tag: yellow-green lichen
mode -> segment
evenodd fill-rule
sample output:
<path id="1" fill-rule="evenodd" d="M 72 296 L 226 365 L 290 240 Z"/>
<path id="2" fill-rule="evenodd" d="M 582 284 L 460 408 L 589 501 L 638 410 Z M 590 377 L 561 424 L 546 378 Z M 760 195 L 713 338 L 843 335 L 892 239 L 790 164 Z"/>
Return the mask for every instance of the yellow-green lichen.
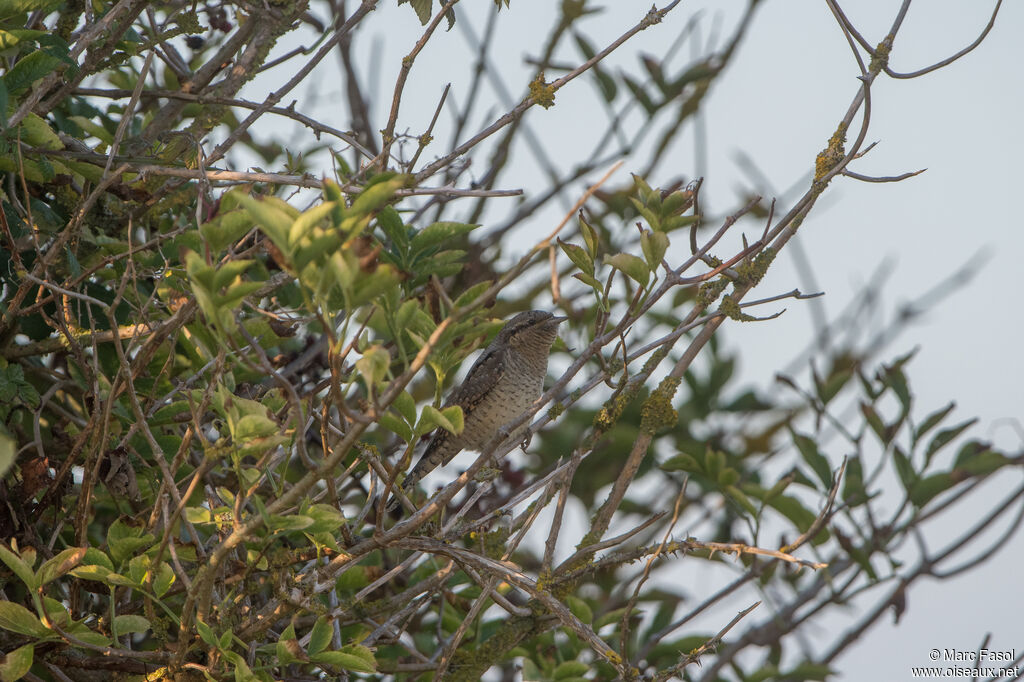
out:
<path id="1" fill-rule="evenodd" d="M 620 393 L 607 402 L 602 407 L 595 416 L 593 423 L 594 427 L 599 431 L 603 432 L 609 429 L 618 421 L 629 402 L 629 397 Z"/>
<path id="2" fill-rule="evenodd" d="M 843 122 L 830 138 L 826 148 L 816 156 L 814 183 L 817 184 L 821 183 L 826 175 L 845 157 L 845 145 L 847 129 L 847 125 Z M 824 189 L 824 185 L 818 189 L 819 192 Z"/>
<path id="3" fill-rule="evenodd" d="M 490 637 L 475 648 L 469 649 L 459 648 L 453 656 L 446 679 L 456 682 L 470 681 L 477 682 L 485 671 L 505 656 L 508 652 L 537 631 L 537 623 L 533 616 L 510 618 Z"/>
<path id="4" fill-rule="evenodd" d="M 681 381 L 680 377 L 666 376 L 643 404 L 641 411 L 641 423 L 640 428 L 641 432 L 652 435 L 661 429 L 673 427 L 678 419 L 678 414 L 672 405 L 672 400 Z"/>
<path id="5" fill-rule="evenodd" d="M 661 362 L 667 355 L 669 350 L 667 346 L 662 346 L 652 354 L 645 363 L 641 371 L 641 376 L 650 376 Z"/>
<path id="6" fill-rule="evenodd" d="M 739 303 L 734 300 L 731 296 L 727 295 L 723 299 L 718 312 L 734 320 L 743 322 L 756 320 L 753 316 L 743 313 Z"/>
<path id="7" fill-rule="evenodd" d="M 771 248 L 767 248 L 758 254 L 753 260 L 736 265 L 736 270 L 739 275 L 738 283 L 753 286 L 759 284 L 776 255 L 776 251 Z"/>
<path id="8" fill-rule="evenodd" d="M 717 279 L 706 282 L 699 288 L 697 296 L 697 302 L 704 307 L 708 307 L 717 300 L 729 283 L 728 278 L 720 277 Z"/>
<path id="9" fill-rule="evenodd" d="M 490 558 L 500 560 L 505 554 L 507 547 L 507 541 L 510 535 L 510 530 L 505 527 L 500 527 L 492 531 L 484 534 L 481 538 L 484 554 Z"/>
<path id="10" fill-rule="evenodd" d="M 665 12 L 665 10 L 659 10 L 656 6 L 652 6 L 640 24 L 640 29 L 643 30 L 651 26 L 661 22 Z"/>
<path id="11" fill-rule="evenodd" d="M 554 105 L 555 98 L 555 88 L 545 82 L 544 73 L 542 70 L 537 76 L 529 85 L 530 98 L 537 104 L 546 109 Z"/>
<path id="12" fill-rule="evenodd" d="M 869 65 L 869 71 L 872 73 L 878 73 L 887 65 L 893 41 L 893 36 L 889 35 L 876 47 L 875 52 Z"/>

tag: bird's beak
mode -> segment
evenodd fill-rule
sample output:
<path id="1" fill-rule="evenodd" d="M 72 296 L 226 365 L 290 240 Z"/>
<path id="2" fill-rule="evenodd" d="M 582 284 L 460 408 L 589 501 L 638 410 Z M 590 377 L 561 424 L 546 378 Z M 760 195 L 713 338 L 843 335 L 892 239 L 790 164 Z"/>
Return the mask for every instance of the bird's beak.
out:
<path id="1" fill-rule="evenodd" d="M 552 316 L 548 322 L 551 323 L 559 324 L 563 321 L 569 319 L 565 316 Z"/>

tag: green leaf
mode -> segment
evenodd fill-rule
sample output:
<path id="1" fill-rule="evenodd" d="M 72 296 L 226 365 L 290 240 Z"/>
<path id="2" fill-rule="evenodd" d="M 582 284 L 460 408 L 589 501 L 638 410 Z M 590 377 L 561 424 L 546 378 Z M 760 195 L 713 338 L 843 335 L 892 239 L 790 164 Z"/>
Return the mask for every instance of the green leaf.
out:
<path id="1" fill-rule="evenodd" d="M 694 473 L 704 473 L 703 466 L 691 455 L 685 453 L 681 453 L 670 458 L 661 464 L 661 468 L 666 471 L 682 471 Z"/>
<path id="2" fill-rule="evenodd" d="M 267 520 L 267 525 L 270 530 L 277 531 L 295 531 L 307 529 L 314 524 L 313 519 L 307 516 L 295 515 L 282 516 L 276 515 L 270 515 Z"/>
<path id="3" fill-rule="evenodd" d="M 129 562 L 129 566 L 128 575 L 137 585 L 141 585 L 145 583 L 151 566 L 151 558 L 147 555 L 141 554 L 133 557 Z"/>
<path id="4" fill-rule="evenodd" d="M 185 507 L 184 512 L 184 517 L 189 523 L 196 524 L 204 524 L 213 523 L 214 521 L 213 513 L 208 509 L 200 507 Z"/>
<path id="5" fill-rule="evenodd" d="M 53 633 L 41 623 L 38 617 L 27 609 L 19 604 L 7 601 L 0 601 L 0 628 L 24 635 L 40 638 L 49 638 Z"/>
<path id="6" fill-rule="evenodd" d="M 415 401 L 408 392 L 403 390 L 396 397 L 391 406 L 398 411 L 408 424 L 413 425 L 416 419 L 416 412 Z"/>
<path id="7" fill-rule="evenodd" d="M 861 401 L 860 408 L 865 420 L 882 444 L 888 444 L 892 437 L 889 433 L 874 407 Z"/>
<path id="8" fill-rule="evenodd" d="M 614 609 L 601 615 L 593 625 L 594 630 L 599 630 L 603 627 L 609 624 L 621 622 L 625 608 Z"/>
<path id="9" fill-rule="evenodd" d="M 260 225 L 264 232 L 271 240 L 286 256 L 290 256 L 288 237 L 293 221 L 292 217 L 278 205 L 267 198 L 260 200 L 244 195 L 238 195 L 238 201 L 246 209 L 253 220 Z"/>
<path id="10" fill-rule="evenodd" d="M 88 547 L 85 551 L 85 557 L 82 558 L 82 563 L 86 565 L 91 565 L 93 564 L 114 570 L 114 565 L 109 556 L 107 556 L 94 547 Z"/>
<path id="11" fill-rule="evenodd" d="M 646 287 L 650 275 L 650 271 L 644 260 L 631 254 L 623 253 L 619 253 L 612 256 L 605 256 L 605 263 L 621 271 L 628 276 L 639 283 L 642 287 Z"/>
<path id="12" fill-rule="evenodd" d="M 394 317 L 394 322 L 399 333 L 407 329 L 416 314 L 419 310 L 419 302 L 413 298 L 404 302 L 399 308 Z"/>
<path id="13" fill-rule="evenodd" d="M 154 594 L 158 597 L 162 597 L 170 588 L 176 580 L 176 576 L 173 570 L 166 562 L 161 562 L 153 581 L 153 588 Z"/>
<path id="14" fill-rule="evenodd" d="M 203 642 L 212 648 L 216 648 L 218 645 L 218 640 L 212 629 L 205 623 L 201 620 L 197 619 L 196 626 L 198 633 Z"/>
<path id="15" fill-rule="evenodd" d="M 335 531 L 345 523 L 345 516 L 332 506 L 325 504 L 314 504 L 303 512 L 305 516 L 309 517 L 313 520 L 313 524 L 304 530 L 308 533 L 313 534 Z"/>
<path id="16" fill-rule="evenodd" d="M 289 242 L 294 245 L 305 237 L 306 233 L 328 216 L 338 207 L 338 203 L 327 201 L 304 212 L 292 223 L 289 233 Z"/>
<path id="17" fill-rule="evenodd" d="M 66 624 L 66 631 L 78 639 L 88 644 L 95 646 L 107 646 L 111 644 L 110 639 L 102 634 L 89 628 L 81 622 Z"/>
<path id="18" fill-rule="evenodd" d="M 849 457 L 844 480 L 842 496 L 845 501 L 852 506 L 857 506 L 866 502 L 868 497 L 866 489 L 864 485 L 862 464 L 859 456 L 854 455 Z"/>
<path id="19" fill-rule="evenodd" d="M 255 261 L 251 260 L 234 260 L 223 264 L 216 268 L 210 288 L 216 292 L 232 283 L 246 271 Z"/>
<path id="20" fill-rule="evenodd" d="M 911 502 L 917 507 L 922 507 L 936 496 L 951 488 L 956 484 L 956 480 L 948 473 L 938 473 L 920 479 L 913 483 L 909 491 L 909 497 Z"/>
<path id="21" fill-rule="evenodd" d="M 416 429 L 417 435 L 423 435 L 439 427 L 443 428 L 451 433 L 456 434 L 461 433 L 462 427 L 461 420 L 458 428 L 448 415 L 452 414 L 453 409 L 457 410 L 461 413 L 461 408 L 454 406 L 445 409 L 445 413 L 440 411 L 430 405 L 423 407 Z"/>
<path id="22" fill-rule="evenodd" d="M 235 652 L 231 651 L 223 651 L 225 657 L 234 667 L 234 674 L 235 682 L 262 682 L 261 678 L 257 677 L 248 666 L 242 656 Z"/>
<path id="23" fill-rule="evenodd" d="M 387 350 L 383 346 L 375 345 L 364 351 L 360 359 L 355 362 L 355 367 L 364 380 L 368 390 L 373 390 L 386 377 L 391 358 Z"/>
<path id="24" fill-rule="evenodd" d="M 411 242 L 411 252 L 419 253 L 438 245 L 459 235 L 465 234 L 475 229 L 480 225 L 455 222 L 438 222 L 427 226 L 414 235 Z"/>
<path id="25" fill-rule="evenodd" d="M 816 386 L 817 394 L 823 405 L 827 405 L 840 391 L 849 381 L 853 375 L 853 369 L 845 369 L 847 370 L 836 371 L 831 375 L 822 383 Z"/>
<path id="26" fill-rule="evenodd" d="M 398 176 L 379 182 L 368 187 L 355 199 L 346 213 L 346 217 L 339 227 L 346 235 L 349 240 L 358 235 L 369 222 L 370 216 L 381 208 L 392 199 L 396 191 L 404 186 L 406 182 L 406 176 Z"/>
<path id="27" fill-rule="evenodd" d="M 583 623 L 588 624 L 593 623 L 593 611 L 585 601 L 572 595 L 566 595 L 566 603 L 572 613 Z"/>
<path id="28" fill-rule="evenodd" d="M 115 573 L 109 573 L 101 580 L 106 584 L 116 586 L 131 587 L 133 588 L 140 587 L 139 583 L 126 576 Z"/>
<path id="29" fill-rule="evenodd" d="M 80 579 L 105 582 L 107 577 L 114 571 L 104 566 L 89 564 L 74 568 L 69 573 L 73 576 Z"/>
<path id="30" fill-rule="evenodd" d="M 724 488 L 732 485 L 739 481 L 740 477 L 740 472 L 730 467 L 727 467 L 719 472 L 716 481 L 720 487 Z"/>
<path id="31" fill-rule="evenodd" d="M 422 25 L 426 25 L 430 21 L 432 14 L 431 5 L 432 7 L 432 0 L 408 0 L 415 12 Z"/>
<path id="32" fill-rule="evenodd" d="M 0 0 L 0 18 L 7 18 L 12 16 L 36 11 L 47 12 L 55 9 L 63 4 L 63 0 Z"/>
<path id="33" fill-rule="evenodd" d="M 447 419 L 452 428 L 444 427 L 455 435 L 461 434 L 464 428 L 464 416 L 461 407 L 457 406 L 451 406 L 441 410 L 441 415 Z"/>
<path id="34" fill-rule="evenodd" d="M 214 253 L 219 253 L 253 229 L 254 223 L 249 213 L 244 210 L 233 210 L 218 215 L 215 219 L 200 226 L 199 230 L 201 235 L 206 241 Z"/>
<path id="35" fill-rule="evenodd" d="M 34 644 L 26 644 L 6 654 L 0 664 L 0 679 L 3 682 L 13 682 L 25 676 L 30 670 L 33 662 L 34 652 Z"/>
<path id="36" fill-rule="evenodd" d="M 238 445 L 257 445 L 251 441 L 270 437 L 278 431 L 278 425 L 265 414 L 248 414 L 236 420 L 231 418 L 230 423 L 232 440 Z"/>
<path id="37" fill-rule="evenodd" d="M 733 485 L 724 485 L 723 490 L 731 499 L 744 508 L 745 511 L 752 516 L 757 516 L 757 510 L 746 494 L 739 488 Z"/>
<path id="38" fill-rule="evenodd" d="M 559 238 L 557 241 L 562 250 L 576 266 L 584 273 L 592 278 L 594 274 L 594 262 L 590 255 L 581 247 L 577 245 L 563 241 Z"/>
<path id="39" fill-rule="evenodd" d="M 30 86 L 36 81 L 46 76 L 63 63 L 60 59 L 42 50 L 37 50 L 20 59 L 3 77 L 3 82 L 9 93 L 13 95 Z"/>
<path id="40" fill-rule="evenodd" d="M 898 446 L 893 448 L 893 458 L 894 466 L 904 488 L 909 492 L 913 485 L 918 480 L 918 475 L 915 471 L 909 459 Z"/>
<path id="41" fill-rule="evenodd" d="M 388 238 L 399 248 L 400 252 L 404 252 L 409 243 L 408 229 L 404 224 L 398 211 L 390 206 L 386 206 L 377 214 L 377 223 Z"/>
<path id="42" fill-rule="evenodd" d="M 150 621 L 146 618 L 138 615 L 125 614 L 116 616 L 113 621 L 113 630 L 114 636 L 118 636 L 130 633 L 145 633 L 151 629 Z"/>
<path id="43" fill-rule="evenodd" d="M 583 237 L 588 252 L 592 259 L 597 257 L 599 242 L 598 235 L 592 226 L 584 219 L 582 209 L 578 214 L 578 220 L 581 234 Z"/>
<path id="44" fill-rule="evenodd" d="M 23 141 L 34 147 L 53 151 L 62 150 L 64 146 L 57 135 L 45 120 L 36 114 L 30 112 L 25 116 L 20 125 Z"/>
<path id="45" fill-rule="evenodd" d="M 313 656 L 324 651 L 330 642 L 333 635 L 333 628 L 330 622 L 325 617 L 321 616 L 315 622 L 310 635 L 310 639 L 307 648 L 309 655 Z"/>
<path id="46" fill-rule="evenodd" d="M 808 509 L 795 497 L 787 495 L 778 495 L 765 503 L 779 512 L 793 523 L 800 532 L 806 532 L 815 521 L 816 515 Z M 825 529 L 811 540 L 814 545 L 822 544 L 829 536 Z"/>
<path id="47" fill-rule="evenodd" d="M 113 134 L 101 125 L 86 117 L 82 116 L 70 116 L 69 120 L 76 124 L 80 128 L 88 135 L 94 137 L 108 145 L 112 145 L 114 138 Z"/>
<path id="48" fill-rule="evenodd" d="M 155 539 L 153 535 L 148 533 L 143 534 L 143 528 L 129 526 L 119 518 L 108 529 L 107 538 L 109 553 L 116 566 L 120 566 L 124 562 L 133 557 L 141 550 L 146 549 L 154 543 Z"/>
<path id="49" fill-rule="evenodd" d="M 816 442 L 811 438 L 801 434 L 790 428 L 790 432 L 794 443 L 797 447 L 803 459 L 813 470 L 826 489 L 830 488 L 832 484 L 832 474 L 831 467 L 827 459 L 819 452 Z"/>
<path id="50" fill-rule="evenodd" d="M 580 661 L 567 661 L 558 665 L 553 672 L 552 679 L 560 682 L 572 678 L 581 678 L 591 669 L 588 665 Z"/>
<path id="51" fill-rule="evenodd" d="M 39 585 L 35 574 L 31 566 L 4 544 L 0 542 L 0 558 L 7 566 L 26 586 L 31 591 L 35 591 Z"/>
<path id="52" fill-rule="evenodd" d="M 939 424 L 955 409 L 956 403 L 952 402 L 930 414 L 916 429 L 914 435 L 914 439 L 915 443 L 924 435 Z"/>
<path id="53" fill-rule="evenodd" d="M 654 231 L 663 231 L 660 215 L 654 210 L 635 198 L 631 198 L 630 200 L 634 207 Z"/>
<path id="54" fill-rule="evenodd" d="M 412 442 L 416 436 L 415 435 L 412 428 L 404 421 L 390 413 L 386 413 L 380 416 L 379 421 L 380 425 L 394 433 L 407 443 Z"/>
<path id="55" fill-rule="evenodd" d="M 602 283 L 595 278 L 585 273 L 579 272 L 581 273 L 574 273 L 572 276 L 582 282 L 592 287 L 598 295 L 603 295 Z"/>
<path id="56" fill-rule="evenodd" d="M 355 645 L 348 645 L 337 651 L 323 651 L 314 655 L 310 654 L 311 661 L 335 666 L 347 670 L 365 673 L 376 673 L 376 662 L 371 650 L 365 646 Z"/>
<path id="57" fill-rule="evenodd" d="M 641 234 L 641 247 L 648 265 L 651 271 L 656 271 L 663 259 L 669 245 L 669 239 L 664 232 L 654 232 L 645 230 Z"/>
<path id="58" fill-rule="evenodd" d="M 938 432 L 929 443 L 925 453 L 925 459 L 926 463 L 930 463 L 934 455 L 940 450 L 977 422 L 978 418 L 974 418 L 965 421 L 953 427 Z"/>
<path id="59" fill-rule="evenodd" d="M 275 648 L 277 658 L 280 665 L 287 665 L 293 663 L 308 661 L 308 658 L 298 642 L 293 625 L 289 624 L 279 638 Z"/>
<path id="60" fill-rule="evenodd" d="M 75 567 L 80 564 L 86 553 L 86 548 L 70 548 L 64 550 L 57 555 L 45 562 L 40 568 L 36 575 L 40 586 L 47 584 L 67 573 Z"/>
<path id="61" fill-rule="evenodd" d="M 1003 453 L 994 451 L 985 443 L 972 440 L 964 445 L 958 453 L 954 466 L 956 471 L 973 475 L 986 475 L 1011 462 Z"/>
<path id="62" fill-rule="evenodd" d="M 670 216 L 678 215 L 686 211 L 692 206 L 694 197 L 693 192 L 687 189 L 681 189 L 673 192 L 662 201 L 662 211 L 663 215 Z"/>
<path id="63" fill-rule="evenodd" d="M 895 365 L 884 369 L 881 377 L 883 384 L 891 388 L 895 394 L 899 402 L 904 413 L 909 411 L 912 398 L 906 378 L 900 366 L 902 362 Z"/>

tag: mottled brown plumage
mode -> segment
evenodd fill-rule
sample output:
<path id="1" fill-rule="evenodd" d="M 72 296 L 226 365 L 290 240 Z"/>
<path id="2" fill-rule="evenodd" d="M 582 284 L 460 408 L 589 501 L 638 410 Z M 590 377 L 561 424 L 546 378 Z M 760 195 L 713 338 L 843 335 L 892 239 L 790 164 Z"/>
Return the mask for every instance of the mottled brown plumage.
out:
<path id="1" fill-rule="evenodd" d="M 443 429 L 437 429 L 419 461 L 405 479 L 401 487 L 408 494 L 423 477 L 442 464 L 446 464 L 464 449 L 479 449 L 495 436 L 500 428 L 525 412 L 541 394 L 551 347 L 557 335 L 558 324 L 566 318 L 554 316 L 549 312 L 535 310 L 518 314 L 506 324 L 473 365 L 462 384 L 449 395 L 444 407 L 458 405 L 463 409 L 464 431 L 457 436 Z M 520 438 L 528 425 L 524 424 L 509 436 L 510 441 Z"/>

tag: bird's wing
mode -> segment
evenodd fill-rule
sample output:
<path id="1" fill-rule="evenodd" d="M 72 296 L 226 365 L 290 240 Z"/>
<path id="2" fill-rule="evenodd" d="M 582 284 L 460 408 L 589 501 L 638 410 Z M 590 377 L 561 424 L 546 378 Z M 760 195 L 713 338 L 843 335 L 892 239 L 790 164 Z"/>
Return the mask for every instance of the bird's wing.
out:
<path id="1" fill-rule="evenodd" d="M 495 386 L 504 374 L 506 365 L 501 352 L 486 349 L 473 365 L 461 385 L 452 391 L 444 407 L 459 405 L 462 409 L 464 423 L 469 419 L 474 409 Z M 438 450 L 447 450 L 446 443 L 456 437 L 442 427 L 435 430 L 424 456 Z M 461 448 L 449 452 L 442 463 L 447 464 Z"/>
<path id="2" fill-rule="evenodd" d="M 462 384 L 452 392 L 444 407 L 459 405 L 463 411 L 464 421 L 468 419 L 473 410 L 495 386 L 507 370 L 502 352 L 487 348 L 472 366 Z M 418 481 L 438 466 L 449 463 L 462 448 L 458 441 L 450 442 L 455 436 L 443 428 L 437 428 L 420 459 L 406 477 L 402 485 L 404 490 L 411 491 Z M 393 499 L 388 506 L 388 510 L 397 506 L 397 499 Z"/>
<path id="3" fill-rule="evenodd" d="M 487 395 L 495 386 L 505 373 L 506 367 L 502 352 L 496 351 L 488 348 L 474 363 L 463 382 L 452 394 L 445 406 L 461 405 L 465 418 L 473 410 L 483 397 Z"/>

